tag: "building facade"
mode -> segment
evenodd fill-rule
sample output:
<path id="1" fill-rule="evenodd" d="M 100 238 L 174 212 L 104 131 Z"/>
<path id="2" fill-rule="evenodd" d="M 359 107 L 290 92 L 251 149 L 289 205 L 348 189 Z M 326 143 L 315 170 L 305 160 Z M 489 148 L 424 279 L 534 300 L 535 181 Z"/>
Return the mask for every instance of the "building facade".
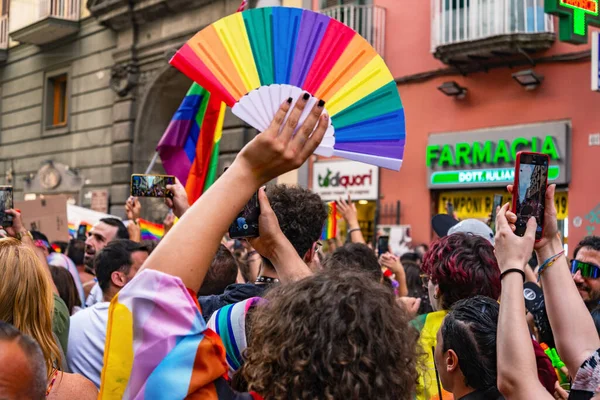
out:
<path id="1" fill-rule="evenodd" d="M 124 217 L 124 204 L 129 194 L 131 173 L 145 173 L 154 155 L 156 145 L 192 82 L 167 63 L 175 51 L 189 38 L 209 24 L 237 10 L 240 0 L 140 0 L 136 1 L 74 0 L 40 0 L 32 1 L 10 0 L 0 12 L 0 94 L 1 99 L 0 146 L 0 182 L 13 185 L 16 201 L 41 195 L 68 194 L 74 203 L 89 207 L 95 192 L 108 192 L 109 205 L 106 211 Z M 221 143 L 220 170 L 227 166 L 243 146 L 256 134 L 228 111 Z M 157 201 L 154 207 L 146 207 L 144 218 L 160 221 L 165 211 Z M 250 0 L 251 7 L 281 4 L 281 1 Z M 300 0 L 287 0 L 284 4 L 299 7 L 308 4 Z M 159 159 L 151 173 L 164 173 Z M 298 182 L 298 171 L 285 178 L 290 182 Z"/>
<path id="2" fill-rule="evenodd" d="M 429 242 L 433 237 L 430 221 L 433 215 L 453 211 L 461 218 L 488 219 L 495 194 L 502 194 L 504 203 L 511 199 L 504 187 L 513 180 L 515 153 L 522 150 L 541 151 L 550 155 L 550 183 L 556 183 L 559 191 L 556 201 L 562 234 L 570 244 L 569 251 L 584 235 L 600 233 L 600 189 L 596 163 L 600 156 L 600 94 L 591 90 L 591 68 L 590 45 L 571 45 L 558 41 L 558 21 L 544 12 L 544 2 L 540 0 L 439 0 L 427 1 L 387 0 L 330 2 L 313 0 L 314 9 L 339 5 L 357 28 L 369 17 L 374 37 L 384 32 L 384 58 L 396 80 L 407 117 L 407 149 L 401 171 L 380 170 L 376 223 L 380 225 L 392 224 L 409 226 L 414 243 Z M 384 18 L 375 19 L 376 10 L 383 10 Z M 317 176 L 313 173 L 312 188 L 318 186 Z M 363 218 L 371 218 L 366 209 Z M 376 9 L 367 14 L 365 8 Z"/>

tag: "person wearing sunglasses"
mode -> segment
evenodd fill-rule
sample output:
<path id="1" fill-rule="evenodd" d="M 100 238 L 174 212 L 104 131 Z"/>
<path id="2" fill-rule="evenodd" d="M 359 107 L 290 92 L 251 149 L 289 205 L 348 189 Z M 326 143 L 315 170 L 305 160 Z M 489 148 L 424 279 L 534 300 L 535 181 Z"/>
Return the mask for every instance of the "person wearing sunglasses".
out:
<path id="1" fill-rule="evenodd" d="M 596 236 L 587 236 L 579 243 L 574 252 L 574 258 L 571 262 L 571 272 L 579 293 L 590 311 L 596 308 L 600 303 L 600 237 Z"/>

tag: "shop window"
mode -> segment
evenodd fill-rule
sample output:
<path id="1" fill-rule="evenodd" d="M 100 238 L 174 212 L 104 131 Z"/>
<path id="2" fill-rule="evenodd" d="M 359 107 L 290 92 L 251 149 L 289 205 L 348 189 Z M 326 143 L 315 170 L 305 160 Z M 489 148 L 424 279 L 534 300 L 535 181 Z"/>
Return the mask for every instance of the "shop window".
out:
<path id="1" fill-rule="evenodd" d="M 58 71 L 46 75 L 45 96 L 44 119 L 45 131 L 55 133 L 64 133 L 68 127 L 69 111 L 69 76 L 67 71 Z"/>

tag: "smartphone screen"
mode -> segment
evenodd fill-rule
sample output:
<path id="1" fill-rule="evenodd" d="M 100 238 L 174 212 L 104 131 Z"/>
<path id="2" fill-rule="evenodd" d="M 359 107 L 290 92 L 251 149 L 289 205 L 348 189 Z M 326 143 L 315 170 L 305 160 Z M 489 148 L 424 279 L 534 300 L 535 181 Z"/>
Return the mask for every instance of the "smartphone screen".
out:
<path id="1" fill-rule="evenodd" d="M 543 231 L 545 204 L 545 196 L 547 184 L 549 158 L 547 155 L 536 153 L 520 153 L 516 167 L 515 175 L 516 181 L 513 190 L 513 208 L 517 217 L 515 233 L 519 236 L 525 235 L 527 221 L 532 216 L 536 218 L 537 225 L 536 234 L 536 240 L 541 239 Z"/>
<path id="2" fill-rule="evenodd" d="M 503 197 L 502 195 L 495 194 L 494 197 L 492 208 L 490 226 L 495 235 L 496 229 L 495 221 L 496 219 L 498 206 L 499 207 L 502 205 Z"/>
<path id="3" fill-rule="evenodd" d="M 380 236 L 378 239 L 378 255 L 380 256 L 384 254 L 389 251 L 389 236 Z"/>
<path id="4" fill-rule="evenodd" d="M 137 197 L 172 197 L 171 191 L 166 188 L 166 186 L 175 184 L 175 177 L 167 175 L 139 175 L 135 174 L 131 176 L 131 195 Z"/>
<path id="5" fill-rule="evenodd" d="M 13 186 L 0 186 L 0 225 L 3 227 L 7 227 L 12 226 L 13 222 L 13 216 L 5 213 L 5 210 L 13 208 Z"/>
<path id="6" fill-rule="evenodd" d="M 258 193 L 255 193 L 235 219 L 230 226 L 229 231 L 230 238 L 235 239 L 240 238 L 259 237 L 259 226 L 258 221 L 260 214 L 260 209 L 258 199 Z"/>
<path id="7" fill-rule="evenodd" d="M 448 215 L 453 216 L 454 216 L 454 209 L 453 205 L 451 201 L 447 201 L 446 206 L 446 211 Z"/>
<path id="8" fill-rule="evenodd" d="M 80 224 L 78 228 L 77 233 L 76 239 L 85 241 L 87 238 L 87 225 L 85 224 Z"/>

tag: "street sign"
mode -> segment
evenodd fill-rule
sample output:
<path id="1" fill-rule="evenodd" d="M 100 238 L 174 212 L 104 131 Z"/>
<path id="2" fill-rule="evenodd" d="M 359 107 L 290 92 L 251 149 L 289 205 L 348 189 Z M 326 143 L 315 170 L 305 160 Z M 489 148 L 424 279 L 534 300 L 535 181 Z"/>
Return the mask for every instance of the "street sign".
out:
<path id="1" fill-rule="evenodd" d="M 593 91 L 600 91 L 600 32 L 592 32 L 592 48 L 591 53 L 592 75 L 592 79 L 591 79 Z"/>
<path id="2" fill-rule="evenodd" d="M 600 27 L 600 0 L 545 0 L 545 12 L 559 17 L 559 36 L 560 40 L 574 44 L 586 44 L 588 41 L 588 26 L 593 26 Z"/>

